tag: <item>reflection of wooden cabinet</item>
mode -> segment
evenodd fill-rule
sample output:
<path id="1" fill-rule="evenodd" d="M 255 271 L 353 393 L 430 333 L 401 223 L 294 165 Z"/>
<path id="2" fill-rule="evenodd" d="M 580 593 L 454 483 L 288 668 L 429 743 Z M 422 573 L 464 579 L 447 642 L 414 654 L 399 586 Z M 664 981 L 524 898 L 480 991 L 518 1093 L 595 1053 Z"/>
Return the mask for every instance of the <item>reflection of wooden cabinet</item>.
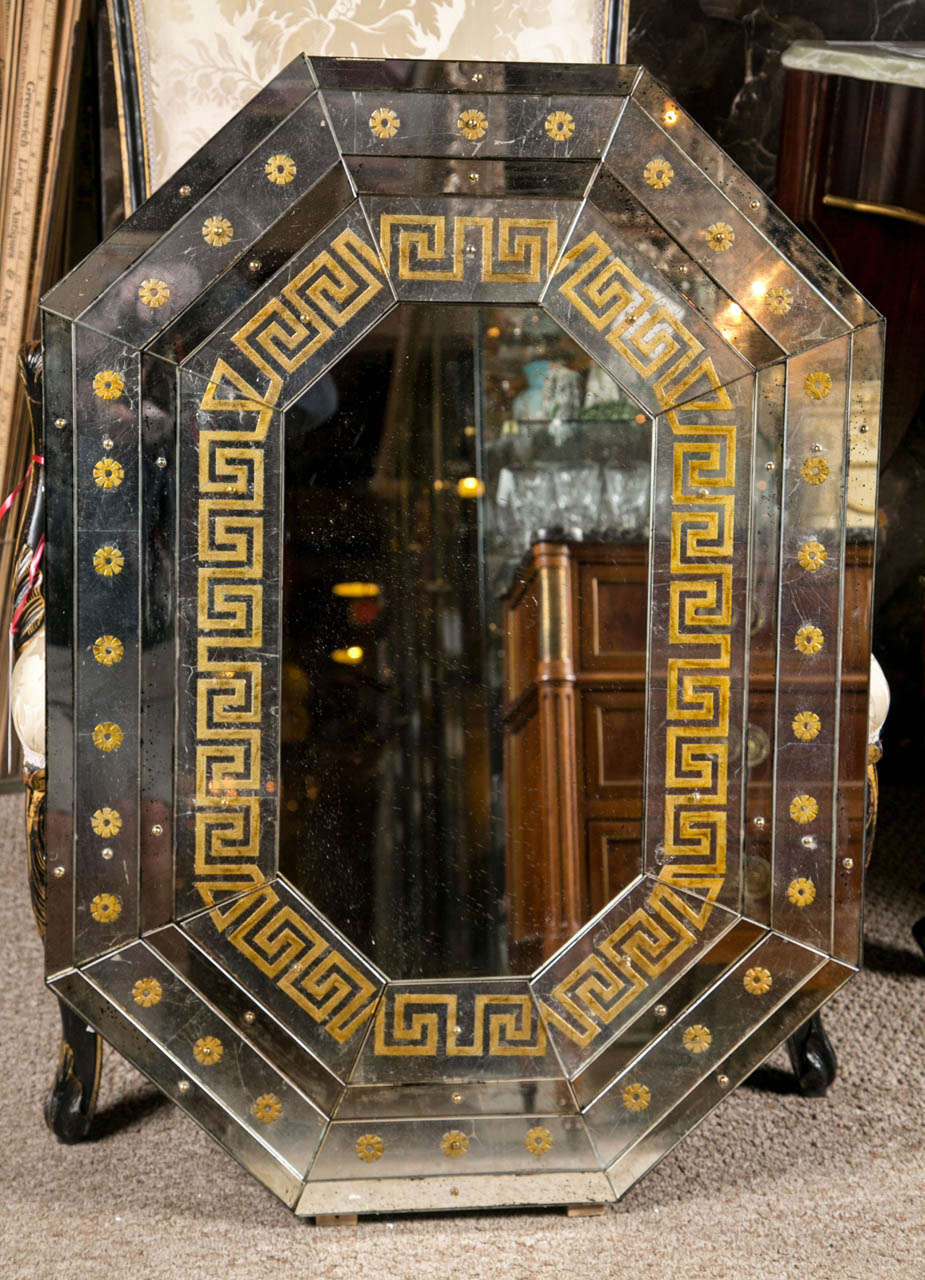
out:
<path id="1" fill-rule="evenodd" d="M 637 544 L 547 543 L 532 546 L 504 602 L 505 668 L 504 713 L 508 920 L 511 961 L 516 970 L 529 970 L 550 954 L 640 872 L 644 744 L 646 639 L 648 626 L 646 546 Z"/>

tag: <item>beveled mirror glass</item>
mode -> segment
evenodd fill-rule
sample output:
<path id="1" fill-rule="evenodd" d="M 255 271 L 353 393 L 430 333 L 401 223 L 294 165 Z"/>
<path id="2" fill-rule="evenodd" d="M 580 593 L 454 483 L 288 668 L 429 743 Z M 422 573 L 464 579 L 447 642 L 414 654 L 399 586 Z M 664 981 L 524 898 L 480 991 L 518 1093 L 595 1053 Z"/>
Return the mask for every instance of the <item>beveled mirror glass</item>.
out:
<path id="1" fill-rule="evenodd" d="M 645 74 L 633 68 L 298 60 L 45 300 L 49 703 L 48 852 L 63 872 L 49 887 L 47 950 L 50 985 L 300 1214 L 605 1201 L 620 1195 L 851 975 L 858 964 L 872 559 L 881 337 L 877 315 Z"/>

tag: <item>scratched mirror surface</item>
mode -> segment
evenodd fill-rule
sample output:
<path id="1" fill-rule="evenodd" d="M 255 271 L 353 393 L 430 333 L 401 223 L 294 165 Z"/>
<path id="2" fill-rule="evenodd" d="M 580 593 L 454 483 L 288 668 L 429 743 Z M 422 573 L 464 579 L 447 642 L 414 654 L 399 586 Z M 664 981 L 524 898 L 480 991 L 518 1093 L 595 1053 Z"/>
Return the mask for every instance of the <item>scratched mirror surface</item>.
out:
<path id="1" fill-rule="evenodd" d="M 652 423 L 618 385 L 539 309 L 406 304 L 397 309 L 286 411 L 280 872 L 388 973 L 404 978 L 530 973 L 640 873 Z"/>
<path id="2" fill-rule="evenodd" d="M 865 838 L 866 719 L 882 336 L 879 316 L 647 73 L 636 68 L 297 59 L 44 300 L 48 715 L 46 973 L 51 989 L 299 1215 L 590 1203 L 618 1199 L 858 970 Z"/>

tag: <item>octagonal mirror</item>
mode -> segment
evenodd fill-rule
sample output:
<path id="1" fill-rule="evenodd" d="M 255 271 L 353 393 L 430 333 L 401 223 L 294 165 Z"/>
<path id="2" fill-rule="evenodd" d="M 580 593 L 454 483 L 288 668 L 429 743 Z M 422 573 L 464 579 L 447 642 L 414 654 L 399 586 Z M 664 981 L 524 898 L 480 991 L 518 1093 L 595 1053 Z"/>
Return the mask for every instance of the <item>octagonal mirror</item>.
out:
<path id="1" fill-rule="evenodd" d="M 49 712 L 48 855 L 63 871 L 49 885 L 47 951 L 50 986 L 290 1206 L 304 1215 L 614 1200 L 844 983 L 858 965 L 872 560 L 881 334 L 875 313 L 644 72 L 631 68 L 298 59 L 45 300 Z"/>

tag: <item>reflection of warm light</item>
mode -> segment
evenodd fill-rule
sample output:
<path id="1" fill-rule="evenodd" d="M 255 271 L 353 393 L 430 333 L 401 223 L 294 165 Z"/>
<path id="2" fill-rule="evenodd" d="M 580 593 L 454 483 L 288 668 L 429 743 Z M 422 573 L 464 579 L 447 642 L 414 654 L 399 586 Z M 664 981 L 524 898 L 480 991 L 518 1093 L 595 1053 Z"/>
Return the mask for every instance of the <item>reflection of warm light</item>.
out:
<path id="1" fill-rule="evenodd" d="M 486 335 L 488 338 L 497 339 L 500 335 L 500 328 L 497 326 L 489 326 L 486 331 Z"/>
<path id="2" fill-rule="evenodd" d="M 465 498 L 475 498 L 481 496 L 484 492 L 484 483 L 478 478 L 474 476 L 466 476 L 459 480 L 457 486 L 457 490 L 460 497 Z"/>
<path id="3" fill-rule="evenodd" d="M 768 282 L 762 279 L 757 279 L 750 285 L 750 290 L 754 297 L 761 299 L 767 293 L 768 287 Z"/>
<path id="4" fill-rule="evenodd" d="M 333 594 L 341 598 L 352 599 L 362 599 L 379 597 L 380 589 L 377 584 L 368 582 L 353 581 L 337 583 L 332 588 Z"/>
<path id="5" fill-rule="evenodd" d="M 640 413 L 636 415 L 635 420 L 636 423 L 641 425 L 646 422 L 646 416 Z"/>
<path id="6" fill-rule="evenodd" d="M 357 665 L 362 661 L 364 654 L 362 646 L 353 645 L 343 649 L 336 649 L 331 654 L 331 658 L 336 662 L 343 665 Z"/>
<path id="7" fill-rule="evenodd" d="M 663 120 L 666 125 L 672 125 L 677 122 L 679 115 L 676 105 L 670 101 L 666 103 Z"/>
<path id="8" fill-rule="evenodd" d="M 728 309 L 730 318 L 733 320 L 741 320 L 743 313 L 742 308 L 737 304 L 731 303 Z"/>

